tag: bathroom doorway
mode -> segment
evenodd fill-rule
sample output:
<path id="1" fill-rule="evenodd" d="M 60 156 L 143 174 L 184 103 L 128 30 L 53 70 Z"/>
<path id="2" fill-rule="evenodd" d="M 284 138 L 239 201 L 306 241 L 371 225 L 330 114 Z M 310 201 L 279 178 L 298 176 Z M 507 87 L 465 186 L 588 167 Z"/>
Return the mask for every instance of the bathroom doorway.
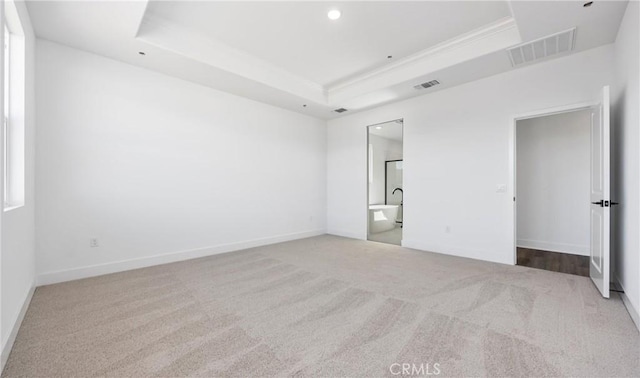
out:
<path id="1" fill-rule="evenodd" d="M 400 245 L 402 241 L 403 217 L 403 121 L 403 119 L 368 126 L 368 149 L 368 226 L 367 239 L 371 241 Z"/>

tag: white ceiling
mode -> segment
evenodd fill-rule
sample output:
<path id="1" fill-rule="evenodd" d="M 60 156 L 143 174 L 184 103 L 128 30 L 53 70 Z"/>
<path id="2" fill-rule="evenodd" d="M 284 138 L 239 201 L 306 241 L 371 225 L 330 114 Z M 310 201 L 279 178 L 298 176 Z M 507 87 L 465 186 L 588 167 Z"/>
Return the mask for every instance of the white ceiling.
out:
<path id="1" fill-rule="evenodd" d="M 402 142 L 403 132 L 403 125 L 401 120 L 395 120 L 372 126 L 369 127 L 369 133 L 375 135 L 388 139 L 400 142 Z"/>
<path id="2" fill-rule="evenodd" d="M 510 16 L 508 4 L 504 1 L 486 2 L 256 2 L 207 2 L 203 3 L 156 1 L 149 3 L 145 16 L 162 18 L 167 22 L 183 27 L 264 60 L 296 75 L 323 86 L 329 86 L 347 78 L 387 64 L 389 54 L 395 59 L 403 58 L 470 31 Z M 343 15 L 338 21 L 332 21 L 327 18 L 327 12 L 332 9 L 339 9 Z"/>
<path id="3" fill-rule="evenodd" d="M 576 43 L 573 53 L 613 42 L 626 7 L 626 1 L 597 1 L 587 9 L 577 1 L 409 2 L 274 2 L 112 1 L 47 1 L 28 1 L 28 8 L 37 36 L 53 41 L 298 112 L 326 119 L 341 116 L 331 110 L 341 107 L 350 109 L 345 114 L 402 99 L 435 91 L 512 69 L 505 48 L 576 26 Z M 442 84 L 433 88 L 417 91 L 413 85 L 437 78 Z M 329 20 L 325 13 L 334 7 L 342 10 L 342 17 L 336 21 Z M 140 56 L 137 51 L 145 51 L 147 56 Z"/>

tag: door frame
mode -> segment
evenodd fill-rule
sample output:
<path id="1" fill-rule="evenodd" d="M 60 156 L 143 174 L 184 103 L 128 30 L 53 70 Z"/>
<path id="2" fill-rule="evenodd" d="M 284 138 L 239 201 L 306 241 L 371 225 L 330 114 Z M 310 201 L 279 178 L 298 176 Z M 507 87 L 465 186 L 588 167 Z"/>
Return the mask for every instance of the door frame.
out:
<path id="1" fill-rule="evenodd" d="M 517 212 L 516 199 L 517 185 L 516 180 L 517 176 L 516 151 L 517 146 L 516 139 L 516 130 L 517 122 L 528 119 L 585 110 L 598 105 L 598 102 L 584 102 L 549 108 L 541 109 L 515 115 L 511 116 L 511 125 L 509 131 L 509 181 L 511 184 L 508 193 L 510 195 L 512 207 L 512 220 L 511 224 L 512 228 L 513 261 L 513 265 L 517 265 Z"/>
<path id="2" fill-rule="evenodd" d="M 368 240 L 369 236 L 369 188 L 370 184 L 369 167 L 369 161 L 370 157 L 369 150 L 369 146 L 370 142 L 369 137 L 370 133 L 369 131 L 371 127 L 382 125 L 388 123 L 400 121 L 402 124 L 402 154 L 404 160 L 404 144 L 405 122 L 404 117 L 400 117 L 386 121 L 373 124 L 366 125 L 364 129 L 366 134 L 366 177 L 366 197 L 365 195 L 366 203 L 366 211 L 365 215 L 366 225 L 366 233 L 364 236 L 364 240 Z M 385 182 L 386 180 L 386 165 L 385 167 Z M 404 186 L 404 171 L 403 173 L 403 188 Z M 386 202 L 386 193 L 385 195 L 385 204 Z"/>

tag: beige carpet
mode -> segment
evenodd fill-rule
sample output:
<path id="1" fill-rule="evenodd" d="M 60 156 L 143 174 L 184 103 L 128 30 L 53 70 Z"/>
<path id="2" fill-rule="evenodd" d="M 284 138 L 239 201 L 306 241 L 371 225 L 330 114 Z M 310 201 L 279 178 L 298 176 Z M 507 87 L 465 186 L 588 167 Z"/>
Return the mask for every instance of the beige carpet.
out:
<path id="1" fill-rule="evenodd" d="M 515 266 L 508 266 L 410 250 L 401 247 L 329 236 L 323 236 L 222 255 L 37 288 L 3 376 L 82 377 L 98 376 L 131 377 L 160 376 L 393 376 L 389 369 L 395 363 L 416 364 L 417 368 L 438 365 L 442 376 L 639 376 L 640 337 L 618 296 L 602 300 L 588 278 Z"/>

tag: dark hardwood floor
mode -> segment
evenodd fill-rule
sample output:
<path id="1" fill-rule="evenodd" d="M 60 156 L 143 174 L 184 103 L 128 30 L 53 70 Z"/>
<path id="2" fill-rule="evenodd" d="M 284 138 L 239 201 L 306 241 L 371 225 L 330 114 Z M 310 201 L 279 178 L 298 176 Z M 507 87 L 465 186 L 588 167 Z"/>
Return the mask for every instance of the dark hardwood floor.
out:
<path id="1" fill-rule="evenodd" d="M 517 247 L 517 265 L 546 270 L 589 277 L 589 257 L 563 253 L 523 248 Z"/>

